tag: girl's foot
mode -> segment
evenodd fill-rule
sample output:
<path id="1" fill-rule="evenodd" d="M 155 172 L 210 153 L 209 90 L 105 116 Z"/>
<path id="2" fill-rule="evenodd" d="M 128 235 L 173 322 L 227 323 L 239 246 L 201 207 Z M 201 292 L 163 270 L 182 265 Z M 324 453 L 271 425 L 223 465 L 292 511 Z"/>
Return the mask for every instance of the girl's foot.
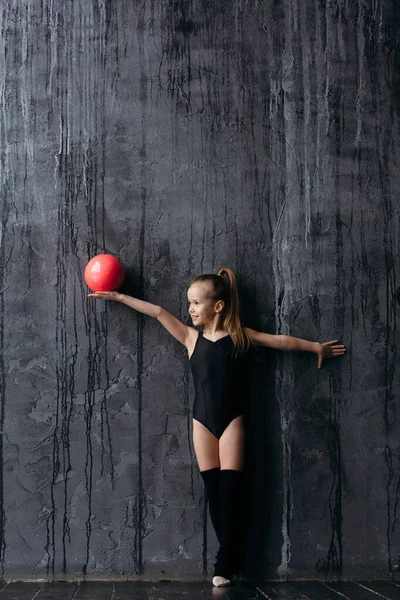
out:
<path id="1" fill-rule="evenodd" d="M 221 587 L 228 586 L 231 584 L 231 580 L 226 578 L 222 576 L 214 576 L 212 582 L 214 587 Z"/>

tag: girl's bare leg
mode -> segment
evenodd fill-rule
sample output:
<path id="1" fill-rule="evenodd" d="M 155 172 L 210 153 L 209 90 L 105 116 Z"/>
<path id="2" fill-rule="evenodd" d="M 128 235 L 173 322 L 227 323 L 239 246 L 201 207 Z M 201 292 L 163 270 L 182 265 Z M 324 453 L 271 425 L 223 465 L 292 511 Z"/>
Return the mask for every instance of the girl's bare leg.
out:
<path id="1" fill-rule="evenodd" d="M 195 419 L 193 419 L 193 441 L 196 457 L 200 471 L 203 471 L 215 468 L 220 466 L 219 455 L 219 441 L 205 426 Z"/>
<path id="2" fill-rule="evenodd" d="M 244 466 L 245 444 L 244 419 L 243 414 L 233 420 L 224 431 L 219 441 L 219 452 L 220 466 L 221 470 L 226 469 L 242 471 Z"/>

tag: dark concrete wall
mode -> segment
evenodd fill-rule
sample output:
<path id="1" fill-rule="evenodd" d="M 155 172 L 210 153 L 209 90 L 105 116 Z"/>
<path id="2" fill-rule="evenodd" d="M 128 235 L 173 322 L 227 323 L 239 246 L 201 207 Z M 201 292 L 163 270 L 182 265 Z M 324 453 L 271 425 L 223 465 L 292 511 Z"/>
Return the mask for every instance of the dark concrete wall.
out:
<path id="1" fill-rule="evenodd" d="M 399 516 L 398 334 L 396 327 L 399 298 L 399 9 L 396 1 L 225 0 L 127 1 L 3 0 L 1 7 L 1 243 L 0 266 L 1 331 L 0 558 L 3 576 L 44 576 L 87 573 L 92 576 L 199 577 L 209 572 L 217 544 L 204 507 L 203 489 L 191 441 L 192 384 L 185 349 L 155 321 L 119 304 L 87 300 L 82 271 L 88 259 L 101 251 L 117 254 L 129 270 L 124 291 L 162 306 L 183 320 L 187 320 L 186 288 L 194 276 L 227 265 L 238 275 L 246 324 L 264 331 L 324 342 L 337 339 L 349 349 L 344 357 L 326 362 L 318 371 L 316 354 L 263 350 L 251 366 L 252 391 L 248 406 L 247 495 L 249 514 L 246 573 L 249 577 L 390 576 L 398 574 L 400 553 Z"/>

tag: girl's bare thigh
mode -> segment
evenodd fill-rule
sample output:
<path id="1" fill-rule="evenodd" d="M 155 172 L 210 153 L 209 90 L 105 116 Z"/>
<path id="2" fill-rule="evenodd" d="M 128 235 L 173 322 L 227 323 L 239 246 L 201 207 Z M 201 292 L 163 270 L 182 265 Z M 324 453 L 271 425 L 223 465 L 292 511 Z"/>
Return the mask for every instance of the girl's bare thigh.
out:
<path id="1" fill-rule="evenodd" d="M 219 455 L 219 441 L 205 426 L 195 419 L 193 419 L 193 443 L 198 464 L 200 471 L 211 469 L 220 466 Z"/>
<path id="2" fill-rule="evenodd" d="M 193 441 L 196 457 L 200 471 L 206 470 L 218 467 L 225 469 L 243 470 L 245 447 L 245 436 L 244 431 L 243 414 L 233 420 L 225 430 L 219 440 L 202 424 L 193 418 Z"/>
<path id="3" fill-rule="evenodd" d="M 229 469 L 242 471 L 244 466 L 245 450 L 245 442 L 244 419 L 243 414 L 233 419 L 223 433 L 219 441 L 219 453 L 221 469 Z"/>

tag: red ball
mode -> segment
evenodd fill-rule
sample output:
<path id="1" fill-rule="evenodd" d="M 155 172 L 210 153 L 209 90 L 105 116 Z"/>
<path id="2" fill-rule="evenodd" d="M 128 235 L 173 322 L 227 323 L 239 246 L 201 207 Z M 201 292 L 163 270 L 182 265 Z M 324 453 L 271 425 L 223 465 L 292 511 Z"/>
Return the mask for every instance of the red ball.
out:
<path id="1" fill-rule="evenodd" d="M 117 291 L 122 284 L 125 276 L 123 263 L 119 259 L 109 254 L 99 254 L 91 259 L 85 267 L 84 277 L 87 284 L 94 292 L 107 291 Z"/>

